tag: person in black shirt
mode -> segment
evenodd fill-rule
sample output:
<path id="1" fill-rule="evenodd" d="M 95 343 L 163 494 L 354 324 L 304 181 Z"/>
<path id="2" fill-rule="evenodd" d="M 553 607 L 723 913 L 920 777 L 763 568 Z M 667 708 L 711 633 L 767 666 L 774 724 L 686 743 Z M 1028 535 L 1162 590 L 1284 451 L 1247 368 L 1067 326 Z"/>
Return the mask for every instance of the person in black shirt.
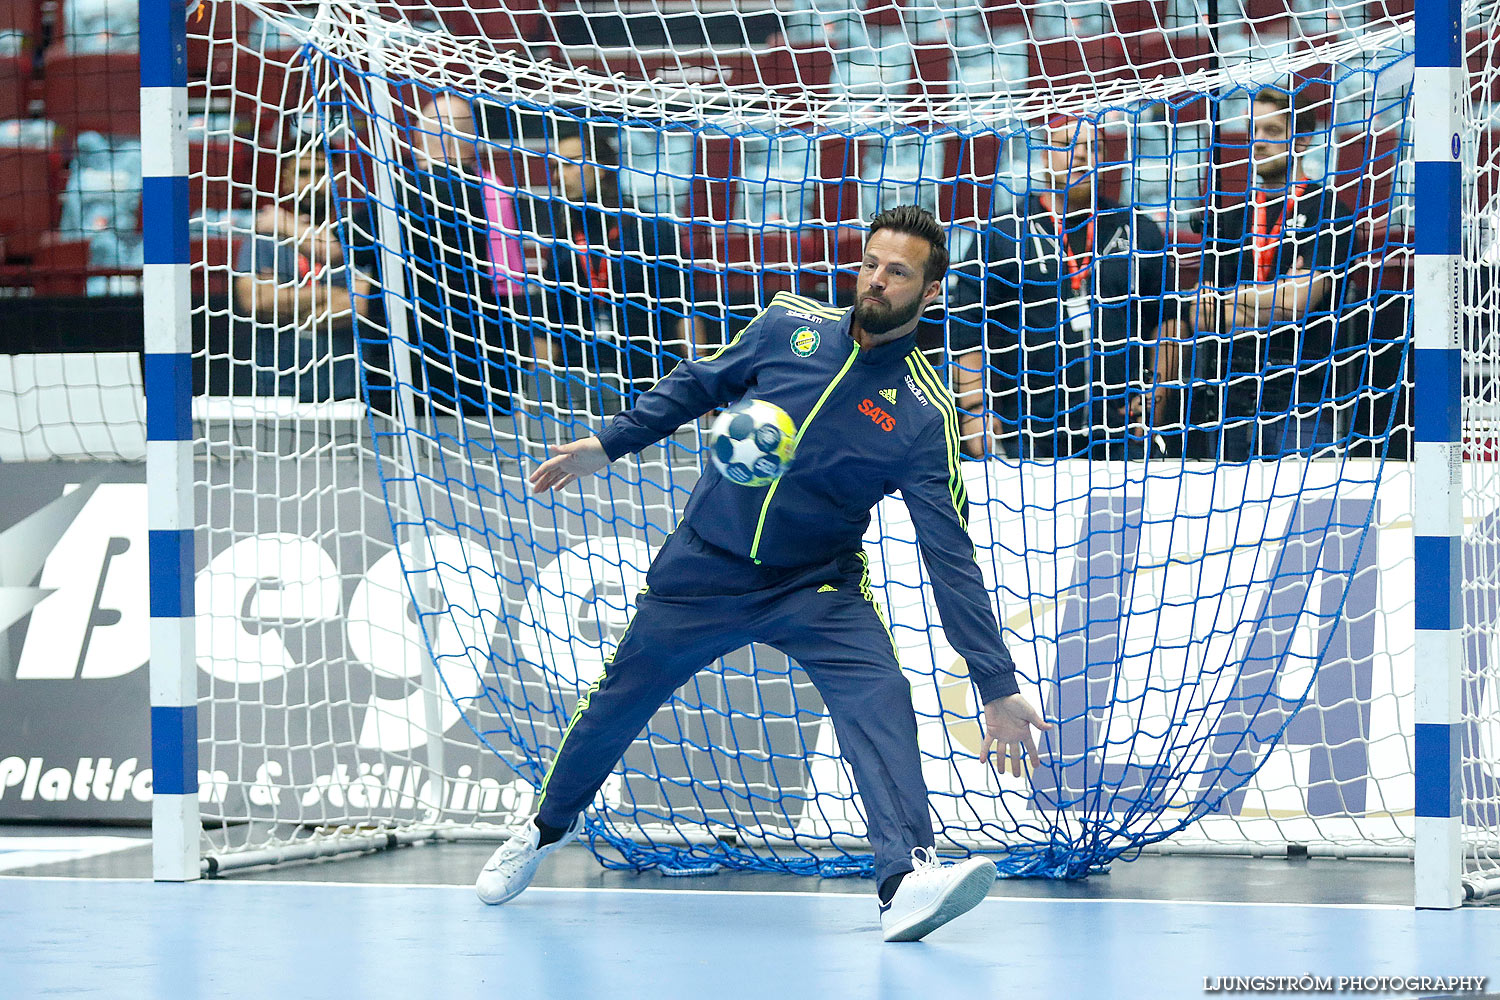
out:
<path id="1" fill-rule="evenodd" d="M 604 392 L 620 398 L 602 401 L 609 411 L 628 405 L 687 354 L 693 336 L 691 262 L 684 257 L 685 234 L 667 218 L 641 211 L 620 193 L 617 151 L 611 138 L 597 126 L 567 122 L 559 125 L 550 144 L 551 198 L 536 207 L 540 225 L 551 230 L 550 251 L 542 282 L 543 312 L 551 329 L 553 362 L 597 374 L 618 373 L 618 387 Z"/>
<path id="2" fill-rule="evenodd" d="M 954 387 L 962 411 L 965 452 L 978 458 L 987 450 L 982 411 L 992 411 L 1000 452 L 1012 458 L 1139 456 L 1145 453 L 1145 421 L 1159 421 L 1169 381 L 1176 381 L 1177 305 L 1174 269 L 1169 266 L 1162 229 L 1147 215 L 1109 200 L 1096 187 L 1095 124 L 1058 116 L 1048 123 L 1044 156 L 1048 188 L 1036 189 L 1024 204 L 1023 217 L 996 219 L 980 235 L 977 260 L 959 268 L 949 291 L 949 346 L 956 359 Z"/>
<path id="3" fill-rule="evenodd" d="M 1215 415 L 1217 456 L 1233 463 L 1294 453 L 1311 454 L 1334 441 L 1334 365 L 1342 276 L 1351 257 L 1354 215 L 1330 189 L 1305 179 L 1297 166 L 1297 156 L 1305 151 L 1316 122 L 1283 91 L 1267 88 L 1258 92 L 1253 103 L 1252 183 L 1245 202 L 1221 212 L 1210 212 L 1205 229 L 1204 280 L 1198 292 L 1195 325 L 1200 334 L 1216 335 L 1228 348 L 1221 415 Z"/>
<path id="4" fill-rule="evenodd" d="M 398 208 L 405 261 L 411 342 L 420 349 L 412 356 L 412 380 L 419 399 L 418 408 L 426 413 L 490 420 L 509 409 L 511 366 L 507 363 L 505 337 L 489 259 L 489 235 L 484 193 L 477 163 L 476 135 L 469 98 L 441 93 L 425 102 L 406 137 L 412 151 L 411 166 L 396 175 Z"/>

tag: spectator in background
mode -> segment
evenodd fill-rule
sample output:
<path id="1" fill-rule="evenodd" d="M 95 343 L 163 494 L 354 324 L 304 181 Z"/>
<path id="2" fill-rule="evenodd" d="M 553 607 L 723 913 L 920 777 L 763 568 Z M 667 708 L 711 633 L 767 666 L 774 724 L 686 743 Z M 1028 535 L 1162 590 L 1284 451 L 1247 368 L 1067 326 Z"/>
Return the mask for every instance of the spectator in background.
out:
<path id="1" fill-rule="evenodd" d="M 355 318 L 366 316 L 373 287 L 368 279 L 345 260 L 324 149 L 310 144 L 284 159 L 275 204 L 264 208 L 257 218 L 257 232 L 239 248 L 233 290 L 237 311 L 253 323 L 257 395 L 288 395 L 306 402 L 359 396 L 354 337 Z"/>
<path id="2" fill-rule="evenodd" d="M 141 147 L 139 137 L 111 137 L 90 131 L 79 133 L 61 202 L 60 230 L 70 238 L 80 238 L 89 241 L 89 266 L 105 270 L 140 271 L 144 261 L 143 238 L 137 227 L 141 209 Z M 86 288 L 89 295 L 130 294 L 139 291 L 139 275 L 90 275 Z M 42 128 L 26 128 L 35 136 L 46 134 Z M 44 127 L 46 123 L 24 123 Z M 53 142 L 50 134 L 43 142 Z"/>
<path id="3" fill-rule="evenodd" d="M 624 382 L 616 397 L 647 388 L 675 363 L 695 329 L 689 318 L 690 264 L 680 258 L 676 233 L 668 221 L 639 211 L 619 193 L 616 151 L 609 139 L 569 122 L 549 136 L 549 190 L 543 198 L 504 183 L 490 170 L 483 142 L 484 127 L 471 100 L 441 93 L 422 105 L 412 137 L 414 170 L 400 192 L 409 286 L 416 304 L 423 361 L 412 374 L 439 412 L 457 405 L 468 416 L 490 407 L 508 409 L 518 360 L 541 356 L 560 368 L 617 374 Z M 528 256 L 544 257 L 538 280 L 529 276 Z"/>
<path id="4" fill-rule="evenodd" d="M 408 316 L 415 325 L 409 339 L 420 348 L 412 363 L 413 386 L 428 413 L 492 420 L 496 413 L 509 413 L 511 377 L 492 266 L 490 228 L 486 213 L 486 195 L 478 161 L 478 140 L 470 98 L 439 93 L 422 104 L 408 138 L 412 152 L 412 169 L 398 178 L 398 213 L 409 303 L 415 305 Z M 380 234 L 383 241 L 395 240 L 398 234 Z"/>
<path id="5" fill-rule="evenodd" d="M 679 232 L 668 219 L 640 211 L 619 193 L 617 152 L 612 139 L 599 128 L 573 122 L 561 122 L 553 134 L 550 149 L 551 199 L 541 207 L 550 236 L 550 256 L 544 272 L 545 312 L 560 328 L 549 347 L 554 363 L 596 372 L 618 372 L 627 403 L 690 353 L 688 344 L 702 335 L 695 329 L 690 260 L 684 258 Z"/>
<path id="6" fill-rule="evenodd" d="M 71 52 L 133 52 L 139 49 L 139 0 L 68 0 L 59 5 L 64 15 L 63 43 Z"/>
<path id="7" fill-rule="evenodd" d="M 1246 202 L 1221 212 L 1210 212 L 1205 226 L 1203 284 L 1198 291 L 1195 322 L 1199 334 L 1215 334 L 1228 349 L 1220 414 L 1208 418 L 1217 428 L 1216 449 L 1221 460 L 1239 462 L 1296 452 L 1309 453 L 1334 441 L 1334 350 L 1338 333 L 1341 279 L 1351 257 L 1354 215 L 1332 190 L 1304 178 L 1298 164 L 1317 126 L 1312 114 L 1281 90 L 1264 88 L 1253 101 L 1252 181 Z"/>
<path id="8" fill-rule="evenodd" d="M 1044 181 L 1024 205 L 1023 216 L 996 219 L 980 235 L 977 260 L 958 268 L 949 292 L 949 348 L 956 357 L 954 388 L 962 415 L 961 435 L 966 453 L 977 458 L 988 451 L 984 414 L 993 411 L 998 450 L 1010 458 L 1092 457 L 1105 459 L 1144 455 L 1144 423 L 1160 421 L 1170 383 L 1176 380 L 1178 325 L 1174 272 L 1168 265 L 1162 229 L 1147 215 L 1112 201 L 1098 190 L 1095 124 L 1059 115 L 1048 123 L 1042 155 Z"/>

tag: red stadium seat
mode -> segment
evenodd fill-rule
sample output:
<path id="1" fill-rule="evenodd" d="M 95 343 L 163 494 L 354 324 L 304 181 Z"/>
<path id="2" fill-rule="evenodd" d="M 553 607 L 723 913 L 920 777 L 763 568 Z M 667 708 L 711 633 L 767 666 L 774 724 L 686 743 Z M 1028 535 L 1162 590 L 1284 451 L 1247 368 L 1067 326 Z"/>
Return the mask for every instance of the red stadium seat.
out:
<path id="1" fill-rule="evenodd" d="M 278 145 L 279 138 L 271 134 L 263 134 L 258 141 L 248 137 L 237 137 L 229 151 L 228 171 L 235 184 L 235 207 L 248 207 L 263 194 L 274 194 L 279 186 L 281 163 Z"/>
<path id="2" fill-rule="evenodd" d="M 698 139 L 695 150 L 694 177 L 686 210 L 694 218 L 706 218 L 720 222 L 728 219 L 739 182 L 735 179 L 739 168 L 739 149 L 730 137 L 705 134 Z"/>
<path id="3" fill-rule="evenodd" d="M 914 45 L 914 56 L 915 78 L 912 86 L 920 93 L 947 94 L 951 89 L 951 81 L 956 74 L 954 50 L 944 43 Z"/>
<path id="4" fill-rule="evenodd" d="M 1033 85 L 1040 89 L 1060 89 L 1075 86 L 1114 82 L 1129 83 L 1166 77 L 1173 79 L 1207 67 L 1207 42 L 1191 32 L 1175 32 L 1169 35 L 1146 37 L 1103 36 L 1083 39 L 1059 38 L 1036 41 L 1031 44 L 1031 72 Z"/>
<path id="5" fill-rule="evenodd" d="M 223 109 L 238 121 L 245 120 L 256 134 L 268 129 L 285 130 L 286 124 L 283 119 L 310 104 L 306 66 L 299 60 L 297 50 L 272 50 L 262 54 L 241 50 L 235 59 L 232 71 L 234 87 L 215 90 L 215 99 L 228 98 L 228 106 Z"/>
<path id="6" fill-rule="evenodd" d="M 189 212 L 195 214 L 203 210 L 226 209 L 237 206 L 230 203 L 238 200 L 231 186 L 230 170 L 232 146 L 227 140 L 208 144 L 192 143 L 189 150 L 190 181 Z"/>
<path id="7" fill-rule="evenodd" d="M 1125 43 L 1131 54 L 1131 59 L 1141 78 L 1147 80 L 1167 76 L 1180 76 L 1204 68 L 1207 62 L 1195 44 L 1195 36 L 1183 35 L 1172 37 L 1159 34 L 1128 38 Z"/>
<path id="8" fill-rule="evenodd" d="M 740 78 L 748 66 L 753 73 L 753 65 L 746 55 L 738 51 L 718 52 L 699 50 L 681 54 L 668 49 L 634 50 L 602 50 L 594 48 L 574 47 L 559 50 L 559 63 L 608 76 L 621 76 L 631 80 L 654 81 L 669 85 L 685 83 L 716 85 Z"/>
<path id="9" fill-rule="evenodd" d="M 392 19 L 403 19 L 419 24 L 436 20 L 452 35 L 485 37 L 493 40 L 518 39 L 548 43 L 553 39 L 538 37 L 547 27 L 540 14 L 541 0 L 397 0 L 382 4 L 384 14 Z"/>
<path id="10" fill-rule="evenodd" d="M 54 149 L 0 148 L 0 234 L 4 234 L 8 253 L 29 256 L 42 241 L 42 236 L 54 228 L 58 220 L 57 196 L 61 188 L 60 156 Z"/>
<path id="11" fill-rule="evenodd" d="M 1127 36 L 1138 35 L 1148 32 L 1158 32 L 1167 25 L 1163 24 L 1166 11 L 1149 0 L 1115 0 L 1110 6 L 1110 15 L 1120 33 Z"/>
<path id="12" fill-rule="evenodd" d="M 1263 32 L 1272 26 L 1280 26 L 1287 19 L 1290 5 L 1284 0 L 1244 0 L 1243 5 L 1246 19 L 1253 23 L 1258 31 Z M 1310 30 L 1318 30 L 1310 26 Z"/>
<path id="13" fill-rule="evenodd" d="M 237 39 L 244 42 L 255 19 L 253 14 L 224 0 L 204 0 L 197 16 L 189 16 L 187 28 L 187 65 L 189 81 L 206 80 L 216 83 L 223 83 L 232 78 L 235 60 L 235 48 L 231 43 Z M 251 54 L 241 49 L 238 58 L 243 60 Z"/>
<path id="14" fill-rule="evenodd" d="M 985 3 L 980 5 L 985 18 L 993 32 L 1009 32 L 1019 30 L 1025 31 L 1032 4 L 1027 0 L 1018 0 L 1018 2 L 1004 3 Z"/>
<path id="15" fill-rule="evenodd" d="M 715 229 L 712 234 L 716 255 L 722 263 L 727 289 L 732 298 L 759 296 L 763 301 L 779 291 L 791 291 L 803 294 L 821 295 L 829 280 L 833 263 L 837 258 L 838 246 L 830 247 L 829 232 L 822 230 L 748 230 L 735 228 L 726 230 Z"/>
<path id="16" fill-rule="evenodd" d="M 809 180 L 816 185 L 815 216 L 827 220 L 840 220 L 856 218 L 860 215 L 858 179 L 862 155 L 868 147 L 855 138 L 834 135 L 821 139 L 815 159 L 818 178 Z"/>
<path id="17" fill-rule="evenodd" d="M 958 221 L 990 218 L 994 179 L 998 166 L 1001 139 L 995 134 L 986 134 L 948 143 L 945 150 L 943 175 L 947 180 L 939 190 L 939 218 Z"/>
<path id="18" fill-rule="evenodd" d="M 1329 179 L 1338 192 L 1339 198 L 1354 210 L 1364 226 L 1384 230 L 1399 207 L 1393 196 L 1398 159 L 1402 155 L 1400 130 L 1389 128 L 1376 135 L 1357 135 L 1344 138 L 1337 149 L 1335 158 L 1336 170 Z M 1404 221 L 1398 215 L 1396 221 L 1399 225 Z"/>
<path id="19" fill-rule="evenodd" d="M 902 18 L 902 3 L 898 0 L 865 0 L 863 7 L 865 21 L 868 25 L 875 26 L 895 27 L 900 25 Z"/>
<path id="20" fill-rule="evenodd" d="M 43 29 L 42 4 L 39 0 L 0 0 L 0 31 L 15 31 L 26 35 L 29 50 L 34 52 L 40 41 Z"/>
<path id="21" fill-rule="evenodd" d="M 1203 32 L 1179 27 L 1166 33 L 1159 39 L 1142 39 L 1142 44 L 1148 47 L 1148 51 L 1159 43 L 1163 50 L 1161 54 L 1152 53 L 1143 60 L 1143 65 L 1162 65 L 1172 67 L 1177 74 L 1188 74 L 1210 69 L 1215 61 L 1209 36 Z M 1163 75 L 1152 72 L 1148 76 Z"/>
<path id="22" fill-rule="evenodd" d="M 60 239 L 56 234 L 45 234 L 32 256 L 31 282 L 35 296 L 81 296 L 86 293 L 89 274 L 90 246 L 87 240 Z"/>
<path id="23" fill-rule="evenodd" d="M 266 114 L 278 114 L 285 110 L 301 106 L 309 95 L 308 67 L 298 50 L 273 50 L 247 59 L 242 57 L 237 68 L 237 88 L 255 99 L 262 119 Z"/>
<path id="24" fill-rule="evenodd" d="M 1031 72 L 1034 86 L 1045 90 L 1108 82 L 1131 82 L 1164 78 L 1174 79 L 1209 67 L 1209 47 L 1207 38 L 1191 30 L 1162 31 L 1152 28 L 1140 34 L 1103 36 L 1088 38 L 1054 38 L 1031 42 Z"/>
<path id="25" fill-rule="evenodd" d="M 139 56 L 135 53 L 74 54 L 52 45 L 44 55 L 43 90 L 46 116 L 60 125 L 70 136 L 89 130 L 121 135 L 139 135 L 140 86 Z"/>
<path id="26" fill-rule="evenodd" d="M 1500 208 L 1496 201 L 1500 196 L 1500 191 L 1496 187 L 1494 170 L 1479 170 L 1476 182 L 1477 204 L 1482 212 L 1492 212 Z M 1500 133 L 1492 129 L 1487 129 L 1478 136 L 1476 155 L 1476 162 L 1482 164 L 1493 163 L 1500 152 Z"/>
<path id="27" fill-rule="evenodd" d="M 232 265 L 230 241 L 227 237 L 211 237 L 204 240 L 194 241 L 191 246 L 191 259 L 194 265 L 203 265 L 202 270 L 195 270 L 194 291 L 205 290 L 210 297 L 225 295 L 229 289 L 229 269 Z"/>
<path id="28" fill-rule="evenodd" d="M 801 98 L 813 94 L 826 94 L 832 71 L 832 53 L 826 49 L 795 49 L 778 48 L 756 52 L 751 60 L 744 61 L 734 68 L 733 83 L 742 86 L 758 84 L 780 98 Z"/>
<path id="29" fill-rule="evenodd" d="M 27 92 L 31 76 L 31 58 L 25 55 L 12 57 L 0 57 L 0 120 L 11 120 L 25 117 L 29 101 Z"/>
<path id="30" fill-rule="evenodd" d="M 1500 101 L 1500 43 L 1491 31 L 1472 30 L 1466 33 L 1465 46 L 1467 66 L 1472 84 L 1473 99 L 1477 102 Z M 1486 73 L 1488 77 L 1486 87 Z"/>
<path id="31" fill-rule="evenodd" d="M 1213 151 L 1213 157 L 1216 165 L 1213 176 L 1213 192 L 1216 196 L 1219 204 L 1232 204 L 1245 199 L 1250 183 L 1250 137 L 1244 130 L 1234 131 L 1225 129 L 1218 132 L 1217 144 Z"/>

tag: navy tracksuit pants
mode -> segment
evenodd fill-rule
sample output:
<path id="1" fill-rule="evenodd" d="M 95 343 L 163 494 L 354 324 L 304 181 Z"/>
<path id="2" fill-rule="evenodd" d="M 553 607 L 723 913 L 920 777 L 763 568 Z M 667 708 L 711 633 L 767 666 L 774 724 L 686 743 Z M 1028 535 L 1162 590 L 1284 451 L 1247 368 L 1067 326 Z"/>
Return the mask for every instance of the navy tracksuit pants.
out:
<path id="1" fill-rule="evenodd" d="M 544 784 L 537 818 L 552 827 L 566 827 L 591 801 L 631 743 L 672 693 L 718 657 L 756 641 L 780 650 L 802 667 L 820 692 L 831 715 L 843 755 L 850 765 L 863 803 L 879 881 L 912 868 L 910 849 L 934 844 L 910 687 L 899 667 L 891 637 L 869 593 L 867 562 L 859 551 L 820 566 L 789 568 L 760 565 L 707 544 L 684 524 L 670 536 L 652 564 L 634 616 L 599 684 L 581 699 Z"/>

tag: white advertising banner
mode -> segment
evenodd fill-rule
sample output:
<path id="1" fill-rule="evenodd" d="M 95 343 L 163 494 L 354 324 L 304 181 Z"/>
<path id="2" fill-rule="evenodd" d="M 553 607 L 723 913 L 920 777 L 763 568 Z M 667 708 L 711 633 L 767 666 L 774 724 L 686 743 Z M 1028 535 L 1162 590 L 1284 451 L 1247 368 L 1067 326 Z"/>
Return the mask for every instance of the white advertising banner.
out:
<path id="1" fill-rule="evenodd" d="M 905 507 L 897 496 L 881 504 L 868 539 L 873 584 L 911 679 L 933 803 L 945 825 L 1013 827 L 1026 811 L 1115 813 L 1149 803 L 1169 826 L 1216 804 L 1217 815 L 1326 836 L 1347 815 L 1381 818 L 1395 837 L 1411 816 L 1412 529 L 1407 469 L 1351 461 L 1170 470 L 1145 478 L 1142 465 L 1066 463 L 1045 474 L 966 464 L 975 549 L 1027 691 L 1060 723 L 1046 744 L 1050 764 L 1028 780 L 997 776 L 978 762 L 977 708 L 962 659 L 945 643 Z M 234 751 L 204 749 L 203 795 L 230 815 L 284 807 L 371 800 L 431 813 L 412 775 L 424 752 L 419 677 L 424 638 L 411 615 L 377 482 L 361 494 L 277 499 L 244 494 L 244 508 L 210 513 L 214 523 L 248 527 L 200 533 L 198 664 L 205 697 L 199 733 Z M 145 818 L 149 809 L 145 491 L 139 465 L 28 464 L 0 467 L 8 508 L 0 516 L 8 570 L 0 584 L 0 818 Z M 524 784 L 471 734 L 463 718 L 494 737 L 493 708 L 515 678 L 547 715 L 532 731 L 551 749 L 574 696 L 595 679 L 626 625 L 651 548 L 639 537 L 601 537 L 559 548 L 551 538 L 530 546 L 537 568 L 516 565 L 523 523 L 501 553 L 434 530 L 437 583 L 454 609 L 428 631 L 445 686 L 440 724 L 467 753 L 450 756 L 450 815 L 524 806 Z M 817 795 L 785 814 L 802 833 L 859 832 L 859 817 L 820 701 L 800 671 L 754 691 L 746 652 L 697 687 L 696 702 L 759 706 L 766 718 L 746 729 L 728 712 L 719 734 L 700 712 L 701 737 L 764 745 L 772 762 L 727 780 L 778 785 L 785 796 Z M 668 765 L 641 739 L 604 795 L 675 801 L 667 765 L 697 775 L 691 745 Z M 327 523 L 332 519 L 263 516 L 266 504 L 362 504 L 370 534 L 354 540 L 252 526 Z M 308 710 L 328 702 L 349 706 L 341 714 Z M 340 748 L 320 756 L 293 743 Z"/>

